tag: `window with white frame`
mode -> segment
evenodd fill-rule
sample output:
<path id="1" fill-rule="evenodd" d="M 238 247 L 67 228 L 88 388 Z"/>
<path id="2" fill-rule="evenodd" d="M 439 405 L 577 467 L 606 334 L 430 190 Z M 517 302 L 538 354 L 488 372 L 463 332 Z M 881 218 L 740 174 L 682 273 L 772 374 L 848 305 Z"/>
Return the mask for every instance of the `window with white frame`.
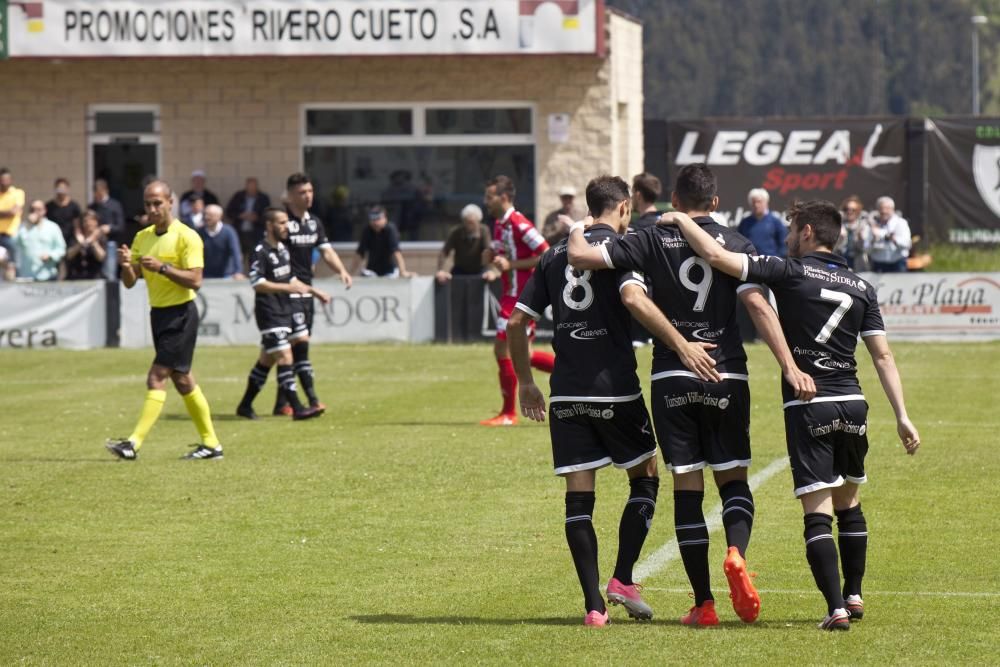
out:
<path id="1" fill-rule="evenodd" d="M 387 207 L 390 220 L 399 227 L 403 240 L 443 241 L 449 228 L 459 222 L 459 211 L 470 202 L 482 206 L 484 183 L 500 173 L 511 177 L 517 186 L 517 208 L 532 218 L 535 213 L 535 164 L 534 109 L 530 103 L 501 102 L 468 104 L 440 103 L 408 104 L 303 104 L 301 123 L 302 167 L 313 180 L 319 212 L 333 241 L 357 240 L 367 219 L 366 208 L 377 203 Z"/>

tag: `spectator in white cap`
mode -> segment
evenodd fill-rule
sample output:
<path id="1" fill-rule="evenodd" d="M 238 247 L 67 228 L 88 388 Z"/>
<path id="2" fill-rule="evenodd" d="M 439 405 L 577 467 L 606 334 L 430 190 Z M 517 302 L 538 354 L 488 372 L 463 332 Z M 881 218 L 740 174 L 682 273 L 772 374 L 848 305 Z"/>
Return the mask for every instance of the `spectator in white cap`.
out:
<path id="1" fill-rule="evenodd" d="M 214 205 L 219 205 L 219 201 L 215 194 L 210 191 L 206 188 L 206 172 L 202 169 L 195 169 L 191 175 L 191 189 L 183 193 L 181 196 L 179 207 L 180 219 L 184 220 L 191 215 L 192 204 L 195 199 L 201 199 L 205 206 Z"/>
<path id="2" fill-rule="evenodd" d="M 566 185 L 559 190 L 559 196 L 561 204 L 560 208 L 550 213 L 545 217 L 542 228 L 542 234 L 551 247 L 568 236 L 568 230 L 558 217 L 563 214 L 575 221 L 583 218 L 586 212 L 573 204 L 577 195 L 576 189 L 572 186 Z"/>

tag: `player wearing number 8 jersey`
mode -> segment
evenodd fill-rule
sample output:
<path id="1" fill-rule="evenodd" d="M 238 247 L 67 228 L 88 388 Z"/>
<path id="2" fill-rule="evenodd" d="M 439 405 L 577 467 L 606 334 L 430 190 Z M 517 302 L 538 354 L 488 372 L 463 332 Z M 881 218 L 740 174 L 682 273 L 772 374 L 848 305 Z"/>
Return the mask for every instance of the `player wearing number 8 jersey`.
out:
<path id="1" fill-rule="evenodd" d="M 859 335 L 868 349 L 897 420 L 897 431 L 907 453 L 914 454 L 920 443 L 918 433 L 907 415 L 900 378 L 886 338 L 874 288 L 849 270 L 844 259 L 831 253 L 841 230 L 841 215 L 831 202 L 816 201 L 793 205 L 787 215 L 791 225 L 786 241 L 790 257 L 749 257 L 722 249 L 688 215 L 666 214 L 664 222 L 676 223 L 693 248 L 715 268 L 730 275 L 770 285 L 778 305 L 783 330 L 799 368 L 816 379 L 817 395 L 810 403 L 798 399 L 787 385 L 783 386 L 787 443 L 796 495 L 803 506 L 807 558 L 818 586 L 825 596 L 829 612 L 820 625 L 823 630 L 849 629 L 849 620 L 863 615 L 861 588 L 867 549 L 867 525 L 859 502 L 859 485 L 867 480 L 863 461 L 867 452 L 867 404 L 857 379 L 855 349 Z M 834 513 L 838 521 L 838 540 L 844 580 L 841 588 L 837 546 L 831 533 Z"/>
<path id="2" fill-rule="evenodd" d="M 618 559 L 606 592 L 610 603 L 624 605 L 632 617 L 648 619 L 653 611 L 642 601 L 631 574 L 652 521 L 659 480 L 656 470 L 656 446 L 648 413 L 642 398 L 631 341 L 630 310 L 642 324 L 680 350 L 696 369 L 711 369 L 710 360 L 701 346 L 687 343 L 646 296 L 643 277 L 631 271 L 610 272 L 578 271 L 568 264 L 564 241 L 546 253 L 523 291 L 507 326 L 511 353 L 518 374 L 522 412 L 530 419 L 545 420 L 545 400 L 532 378 L 527 327 L 551 306 L 555 325 L 553 344 L 557 352 L 551 383 L 551 405 L 548 413 L 555 472 L 566 479 L 566 536 L 584 594 L 587 625 L 604 625 L 608 616 L 600 593 L 597 560 L 597 540 L 592 523 L 596 470 L 611 464 L 628 472 L 631 491 L 620 521 Z M 596 246 L 617 239 L 627 226 L 631 215 L 628 186 L 621 178 L 606 176 L 591 180 L 586 189 L 588 207 L 600 217 L 588 232 L 587 240 Z"/>
<path id="3" fill-rule="evenodd" d="M 676 354 L 658 341 L 653 350 L 652 409 L 658 439 L 674 480 L 675 530 L 683 563 L 694 591 L 695 605 L 681 620 L 687 625 L 714 625 L 718 623 L 711 590 L 708 559 L 709 535 L 703 512 L 704 489 L 703 468 L 711 467 L 723 504 L 723 520 L 729 552 L 724 566 L 736 612 L 746 623 L 758 616 L 760 600 L 746 572 L 745 558 L 755 511 L 746 473 L 751 461 L 749 434 L 750 405 L 746 357 L 734 315 L 738 297 L 744 303 L 763 339 L 767 342 L 788 378 L 807 394 L 811 389 L 810 379 L 798 370 L 781 334 L 775 314 L 756 286 L 714 271 L 696 255 L 677 229 L 653 226 L 597 248 L 588 246 L 579 230 L 569 235 L 569 260 L 576 268 L 612 268 L 642 270 L 651 286 L 655 304 L 666 313 L 687 340 L 710 342 L 721 382 L 705 382 L 686 369 Z M 715 223 L 708 214 L 718 206 L 715 177 L 706 165 L 688 165 L 679 172 L 672 197 L 674 207 L 688 212 L 716 243 L 740 253 L 753 252 L 753 246 L 738 233 Z"/>

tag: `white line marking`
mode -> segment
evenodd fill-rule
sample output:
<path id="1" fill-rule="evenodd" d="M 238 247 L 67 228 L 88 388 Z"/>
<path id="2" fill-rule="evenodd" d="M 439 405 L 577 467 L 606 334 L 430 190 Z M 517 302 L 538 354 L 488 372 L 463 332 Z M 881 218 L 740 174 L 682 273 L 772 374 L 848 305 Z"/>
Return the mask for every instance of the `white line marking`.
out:
<path id="1" fill-rule="evenodd" d="M 647 579 L 661 571 L 680 556 L 676 536 L 662 546 L 635 567 L 632 579 L 641 581 Z M 788 467 L 789 461 L 786 455 L 773 461 L 764 468 L 749 478 L 749 487 L 754 491 L 774 476 Z M 722 526 L 721 518 L 722 506 L 720 501 L 706 517 L 706 524 L 709 534 L 715 531 Z"/>
<path id="2" fill-rule="evenodd" d="M 1000 592 L 970 592 L 956 591 L 952 592 L 936 591 L 871 591 L 867 590 L 863 592 L 866 598 L 880 596 L 914 596 L 947 597 L 988 598 L 1000 597 Z M 793 594 L 812 595 L 819 592 L 815 589 L 761 589 L 757 592 L 769 594 Z M 671 593 L 690 593 L 690 588 L 661 588 L 644 586 L 642 590 Z"/>

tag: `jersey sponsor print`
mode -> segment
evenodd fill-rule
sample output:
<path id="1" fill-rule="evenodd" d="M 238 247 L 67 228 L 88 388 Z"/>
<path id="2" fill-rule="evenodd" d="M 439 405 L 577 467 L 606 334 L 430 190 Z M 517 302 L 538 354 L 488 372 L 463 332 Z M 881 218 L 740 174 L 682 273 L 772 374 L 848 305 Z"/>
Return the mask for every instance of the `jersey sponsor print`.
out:
<path id="1" fill-rule="evenodd" d="M 288 210 L 288 235 L 287 244 L 290 256 L 293 275 L 299 280 L 311 286 L 313 275 L 313 250 L 330 247 L 322 221 L 307 212 L 301 219 Z"/>
<path id="2" fill-rule="evenodd" d="M 255 246 L 251 260 L 249 278 L 252 287 L 265 281 L 273 283 L 288 284 L 293 276 L 290 252 L 281 241 L 276 248 L 265 242 Z M 290 295 L 285 293 L 267 293 L 257 292 L 255 298 L 255 314 L 258 327 L 262 330 L 279 327 L 291 327 L 291 308 Z"/>

